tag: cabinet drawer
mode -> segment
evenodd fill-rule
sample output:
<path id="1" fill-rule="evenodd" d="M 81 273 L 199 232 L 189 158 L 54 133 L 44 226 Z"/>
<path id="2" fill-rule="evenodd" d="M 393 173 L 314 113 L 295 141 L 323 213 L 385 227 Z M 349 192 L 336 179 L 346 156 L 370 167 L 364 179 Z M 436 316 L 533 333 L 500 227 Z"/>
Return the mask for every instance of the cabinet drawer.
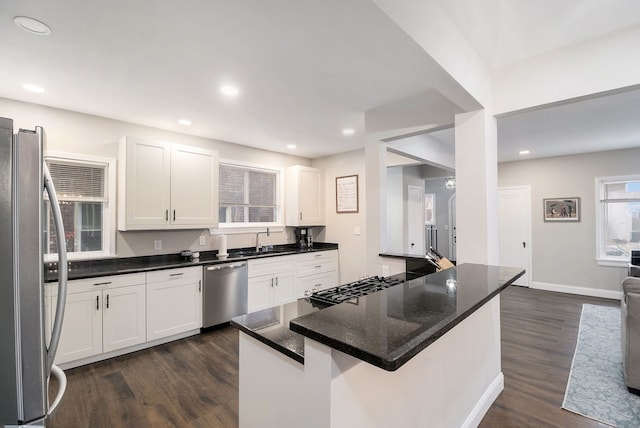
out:
<path id="1" fill-rule="evenodd" d="M 304 277 L 310 275 L 328 272 L 337 270 L 337 263 L 333 260 L 309 260 L 311 261 L 298 262 L 298 277 Z"/>
<path id="2" fill-rule="evenodd" d="M 248 265 L 248 276 L 251 277 L 274 274 L 280 272 L 284 272 L 291 271 L 295 272 L 297 259 L 295 255 L 290 255 L 288 256 L 279 256 L 263 258 L 264 259 L 249 260 Z"/>
<path id="3" fill-rule="evenodd" d="M 137 274 L 116 275 L 82 279 L 72 280 L 68 281 L 67 294 L 74 294 L 84 292 L 134 285 L 145 284 L 145 273 L 135 273 Z M 57 283 L 52 283 L 52 294 L 57 296 Z"/>
<path id="4" fill-rule="evenodd" d="M 162 270 L 147 272 L 146 281 L 148 283 L 155 283 L 159 282 L 183 280 L 188 281 L 198 281 L 202 279 L 202 267 L 198 266 L 193 267 Z"/>
<path id="5" fill-rule="evenodd" d="M 297 286 L 297 290 L 298 298 L 307 297 L 316 291 L 324 290 L 338 285 L 337 276 L 337 272 L 334 271 L 316 275 L 311 275 L 299 280 Z"/>
<path id="6" fill-rule="evenodd" d="M 297 257 L 299 262 L 317 260 L 337 260 L 337 250 L 332 250 L 328 251 L 319 251 L 299 254 Z"/>

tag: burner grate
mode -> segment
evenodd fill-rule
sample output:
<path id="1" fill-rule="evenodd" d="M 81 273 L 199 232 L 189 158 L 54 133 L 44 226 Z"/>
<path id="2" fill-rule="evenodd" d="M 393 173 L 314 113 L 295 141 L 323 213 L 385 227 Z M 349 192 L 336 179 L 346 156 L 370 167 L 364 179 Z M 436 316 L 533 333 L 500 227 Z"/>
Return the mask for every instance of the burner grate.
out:
<path id="1" fill-rule="evenodd" d="M 331 288 L 313 293 L 310 298 L 311 302 L 325 307 L 341 303 L 355 300 L 360 297 L 385 289 L 403 282 L 402 280 L 385 277 L 376 277 L 367 278 L 347 284 Z"/>

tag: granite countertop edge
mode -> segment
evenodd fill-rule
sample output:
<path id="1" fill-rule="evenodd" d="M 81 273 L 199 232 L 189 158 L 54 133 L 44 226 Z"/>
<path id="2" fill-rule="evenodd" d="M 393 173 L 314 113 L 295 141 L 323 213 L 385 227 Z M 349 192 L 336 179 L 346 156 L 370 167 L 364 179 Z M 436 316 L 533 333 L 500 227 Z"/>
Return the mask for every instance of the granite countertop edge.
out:
<path id="1" fill-rule="evenodd" d="M 237 322 L 232 319 L 230 325 L 236 328 L 240 331 L 250 336 L 273 349 L 281 353 L 299 363 L 304 365 L 304 356 L 292 350 L 281 345 L 275 341 L 271 340 L 260 334 L 248 328 L 242 324 Z"/>

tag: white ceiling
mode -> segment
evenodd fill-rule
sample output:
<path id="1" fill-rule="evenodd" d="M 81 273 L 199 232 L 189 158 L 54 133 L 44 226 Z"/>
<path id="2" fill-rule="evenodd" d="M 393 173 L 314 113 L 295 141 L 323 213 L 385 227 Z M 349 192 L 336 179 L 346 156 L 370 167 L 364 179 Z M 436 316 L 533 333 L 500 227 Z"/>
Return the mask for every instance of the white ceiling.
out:
<path id="1" fill-rule="evenodd" d="M 434 93 L 429 77 L 433 61 L 370 0 L 335 0 L 304 2 L 297 0 L 199 0 L 177 1 L 112 0 L 104 3 L 75 0 L 0 0 L 0 96 L 281 152 L 291 143 L 299 146 L 292 154 L 314 158 L 364 147 L 364 113 L 422 94 Z M 605 11 L 601 0 L 438 0 L 480 56 L 493 68 L 640 24 L 640 1 L 618 0 L 607 2 Z M 625 141 L 640 141 L 640 132 L 628 121 L 639 108 L 637 92 L 626 99 L 560 107 L 499 119 L 499 157 L 505 161 L 517 147 L 531 146 L 543 154 L 545 144 L 559 150 L 562 142 L 571 142 L 564 151 L 597 150 Z M 36 36 L 20 30 L 11 20 L 21 14 L 46 22 L 53 30 L 50 36 Z M 236 99 L 227 99 L 218 92 L 220 84 L 235 83 L 241 91 Z M 600 111 L 607 102 L 615 102 L 616 114 L 627 108 L 631 113 L 605 118 Z M 23 83 L 35 83 L 45 88 L 43 95 L 24 92 Z M 194 123 L 189 128 L 178 125 L 176 121 L 186 117 Z M 354 136 L 341 135 L 342 128 L 355 128 Z M 448 105 L 441 110 L 455 111 L 457 107 Z M 625 132 L 612 138 L 612 129 Z"/>

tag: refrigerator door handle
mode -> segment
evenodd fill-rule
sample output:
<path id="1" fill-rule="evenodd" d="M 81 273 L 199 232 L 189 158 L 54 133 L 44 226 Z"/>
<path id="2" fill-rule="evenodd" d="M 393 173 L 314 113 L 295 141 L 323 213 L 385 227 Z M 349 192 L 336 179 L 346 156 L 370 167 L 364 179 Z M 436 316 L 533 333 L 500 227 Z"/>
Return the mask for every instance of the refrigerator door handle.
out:
<path id="1" fill-rule="evenodd" d="M 47 413 L 47 417 L 51 415 L 57 407 L 61 400 L 66 390 L 67 382 L 66 376 L 63 371 L 57 365 L 52 365 L 51 370 L 51 374 L 58 379 L 59 385 L 58 390 L 56 396 L 51 404 Z M 48 387 L 48 381 L 47 384 Z"/>
<path id="2" fill-rule="evenodd" d="M 43 163 L 44 186 L 49 196 L 56 233 L 58 253 L 58 293 L 56 309 L 56 315 L 53 323 L 49 348 L 47 350 L 47 365 L 48 373 L 51 373 L 53 369 L 53 363 L 60 339 L 64 314 L 66 300 L 67 280 L 68 276 L 66 246 L 64 228 L 60 208 L 52 179 L 46 163 Z"/>

